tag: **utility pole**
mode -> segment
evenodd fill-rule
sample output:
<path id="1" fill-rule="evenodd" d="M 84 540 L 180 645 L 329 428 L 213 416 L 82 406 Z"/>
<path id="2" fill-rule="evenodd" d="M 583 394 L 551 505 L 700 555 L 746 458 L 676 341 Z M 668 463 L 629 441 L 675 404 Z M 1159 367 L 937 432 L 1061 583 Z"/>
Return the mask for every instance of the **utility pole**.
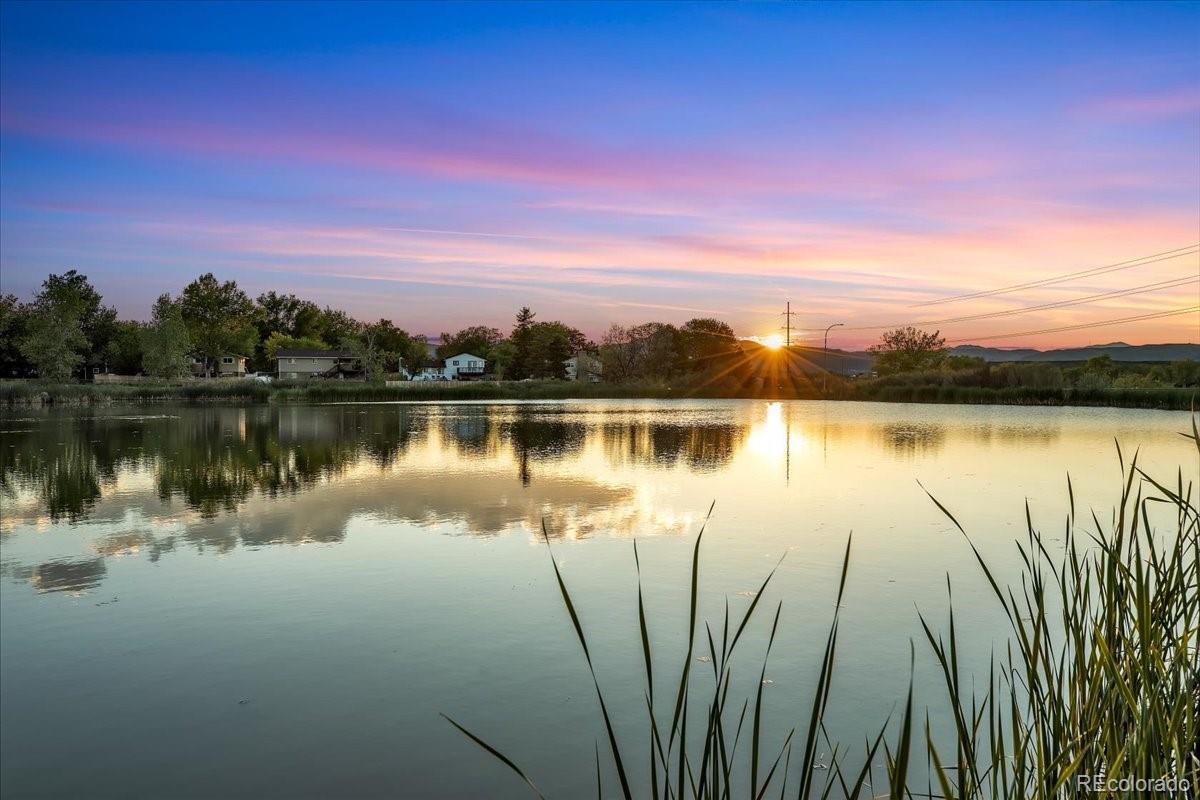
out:
<path id="1" fill-rule="evenodd" d="M 794 313 L 790 309 L 790 301 L 786 301 L 786 308 L 782 315 L 785 317 L 785 348 L 790 348 L 791 328 L 791 320 Z"/>
<path id="2" fill-rule="evenodd" d="M 828 360 L 828 339 L 829 331 L 834 327 L 840 327 L 844 325 L 843 323 L 833 323 L 825 329 L 822 359 L 824 369 L 822 374 L 823 378 L 823 395 L 827 394 Z"/>

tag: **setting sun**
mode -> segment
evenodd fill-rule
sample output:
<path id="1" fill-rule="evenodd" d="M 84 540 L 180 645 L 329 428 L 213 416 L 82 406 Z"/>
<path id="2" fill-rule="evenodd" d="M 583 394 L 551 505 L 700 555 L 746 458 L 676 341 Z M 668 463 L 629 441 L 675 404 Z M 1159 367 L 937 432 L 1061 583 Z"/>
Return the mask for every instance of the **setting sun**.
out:
<path id="1" fill-rule="evenodd" d="M 779 334 L 772 334 L 761 339 L 761 343 L 766 347 L 772 349 L 777 349 L 782 347 L 784 343 L 783 337 Z"/>

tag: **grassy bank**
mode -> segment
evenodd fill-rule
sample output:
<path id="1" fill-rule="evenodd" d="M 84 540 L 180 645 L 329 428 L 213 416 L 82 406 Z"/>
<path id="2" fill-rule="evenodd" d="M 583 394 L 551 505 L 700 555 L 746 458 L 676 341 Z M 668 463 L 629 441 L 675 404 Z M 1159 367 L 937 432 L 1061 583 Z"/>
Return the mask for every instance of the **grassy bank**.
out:
<path id="1" fill-rule="evenodd" d="M 891 402 L 997 405 L 1100 406 L 1113 407 L 1188 410 L 1200 391 L 1194 388 L 1166 387 L 1136 388 L 1068 388 L 1009 387 L 997 388 L 969 386 L 897 385 L 881 385 L 868 381 L 861 384 L 848 383 L 838 394 L 838 399 Z"/>
<path id="2" fill-rule="evenodd" d="M 675 397 L 672 387 L 666 384 L 643 383 L 631 384 L 588 383 L 547 380 L 522 382 L 410 382 L 393 386 L 352 382 L 327 382 L 278 386 L 271 397 L 272 401 L 284 403 L 401 401 L 488 400 L 551 400 L 574 399 L 629 398 L 661 399 Z"/>
<path id="3" fill-rule="evenodd" d="M 269 385 L 254 381 L 217 380 L 168 383 L 102 384 L 44 384 L 16 381 L 0 382 L 0 405 L 84 405 L 114 403 L 294 403 L 480 400 L 642 399 L 695 398 L 815 399 L 954 404 L 1088 406 L 1189 410 L 1198 392 L 1193 388 L 1061 388 L 912 385 L 870 380 L 831 383 L 825 396 L 815 386 L 738 388 L 684 381 L 617 384 L 552 381 L 509 382 L 412 382 L 394 386 L 359 382 L 280 382 Z"/>
<path id="4" fill-rule="evenodd" d="M 253 403 L 268 402 L 272 393 L 271 386 L 253 381 L 194 381 L 185 383 L 149 382 L 122 384 L 95 384 L 87 383 L 47 384 L 23 381 L 0 381 L 0 405 L 83 405 L 113 403 L 160 403 L 165 402 L 198 403 L 210 402 Z"/>
<path id="5" fill-rule="evenodd" d="M 573 737 L 598 738 L 594 763 L 577 764 L 572 796 L 675 798 L 946 798 L 1016 800 L 1079 797 L 1191 797 L 1200 777 L 1200 513 L 1191 464 L 1161 481 L 1140 471 L 1135 458 L 1121 464 L 1125 478 L 1110 516 L 1077 509 L 1069 485 L 1064 504 L 1065 528 L 1042 534 L 1025 510 L 1026 533 L 1016 543 L 1020 576 L 1012 586 L 1003 586 L 947 506 L 929 497 L 961 534 L 956 543 L 974 553 L 977 574 L 952 578 L 985 581 L 1006 621 L 989 653 L 964 653 L 953 610 L 942 624 L 913 611 L 920 641 L 893 656 L 898 669 L 913 671 L 917 646 L 932 654 L 940 679 L 936 698 L 917 697 L 913 678 L 891 717 L 849 748 L 830 740 L 824 722 L 829 705 L 853 690 L 837 657 L 841 607 L 854 552 L 848 540 L 836 595 L 830 597 L 828 634 L 811 648 L 821 660 L 810 705 L 781 740 L 763 741 L 762 716 L 779 714 L 762 690 L 772 646 L 781 628 L 782 601 L 770 596 L 771 572 L 743 611 L 709 621 L 697 619 L 703 527 L 693 548 L 685 652 L 664 656 L 642 590 L 636 541 L 632 548 L 631 569 L 637 573 L 637 620 L 629 619 L 629 637 L 644 664 L 644 685 L 634 691 L 645 700 L 638 730 L 611 718 L 576 603 L 552 557 L 552 570 L 575 637 L 594 685 L 597 709 L 594 731 L 572 730 Z M 447 717 L 451 724 L 543 796 L 509 748 L 528 750 L 529 743 L 503 741 L 503 731 L 473 731 L 469 719 Z M 767 633 L 765 648 L 737 669 L 755 679 L 748 697 L 731 693 L 734 652 L 748 627 Z M 965 674 L 962 661 L 990 663 L 981 674 Z M 1193 423 L 1191 438 L 1200 457 L 1200 434 Z"/>

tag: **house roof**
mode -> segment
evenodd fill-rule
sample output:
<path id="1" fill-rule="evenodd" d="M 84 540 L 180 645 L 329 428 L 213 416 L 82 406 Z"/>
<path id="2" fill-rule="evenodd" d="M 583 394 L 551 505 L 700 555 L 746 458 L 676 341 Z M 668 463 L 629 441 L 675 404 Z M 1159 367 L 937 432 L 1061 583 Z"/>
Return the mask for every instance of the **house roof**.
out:
<path id="1" fill-rule="evenodd" d="M 447 357 L 447 359 L 452 358 L 458 358 L 464 356 L 481 361 L 486 360 L 481 357 L 468 352 L 463 352 L 455 353 Z"/>
<path id="2" fill-rule="evenodd" d="M 305 348 L 281 348 L 277 350 L 276 358 L 293 358 L 297 357 L 308 358 L 353 358 L 353 352 L 342 350 L 328 350 Z"/>

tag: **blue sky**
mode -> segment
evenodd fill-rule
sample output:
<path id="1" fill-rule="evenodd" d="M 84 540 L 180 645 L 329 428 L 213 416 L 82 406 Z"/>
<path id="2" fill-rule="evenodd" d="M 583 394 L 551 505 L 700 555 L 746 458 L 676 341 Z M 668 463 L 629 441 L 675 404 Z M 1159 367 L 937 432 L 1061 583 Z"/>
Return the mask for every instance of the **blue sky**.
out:
<path id="1" fill-rule="evenodd" d="M 251 292 L 282 288 L 423 333 L 480 322 L 506 327 L 519 304 L 599 334 L 609 324 L 720 315 L 745 334 L 769 334 L 785 299 L 804 311 L 801 327 L 923 321 L 917 302 L 1120 261 L 1200 242 L 1200 4 L 1166 4 L 250 4 L 246 5 L 4 3 L 0 35 L 0 279 L 4 291 L 28 297 L 49 271 L 83 270 L 125 315 L 144 318 L 154 297 L 206 271 L 237 280 Z M 949 337 L 993 336 L 1171 310 L 1197 303 L 1192 284 L 1061 309 L 947 326 Z M 1198 272 L 1195 256 L 955 307 L 985 313 L 1154 283 Z M 1012 339 L 1014 345 L 1112 340 L 1197 340 L 1197 316 L 1180 315 L 1127 326 Z"/>

